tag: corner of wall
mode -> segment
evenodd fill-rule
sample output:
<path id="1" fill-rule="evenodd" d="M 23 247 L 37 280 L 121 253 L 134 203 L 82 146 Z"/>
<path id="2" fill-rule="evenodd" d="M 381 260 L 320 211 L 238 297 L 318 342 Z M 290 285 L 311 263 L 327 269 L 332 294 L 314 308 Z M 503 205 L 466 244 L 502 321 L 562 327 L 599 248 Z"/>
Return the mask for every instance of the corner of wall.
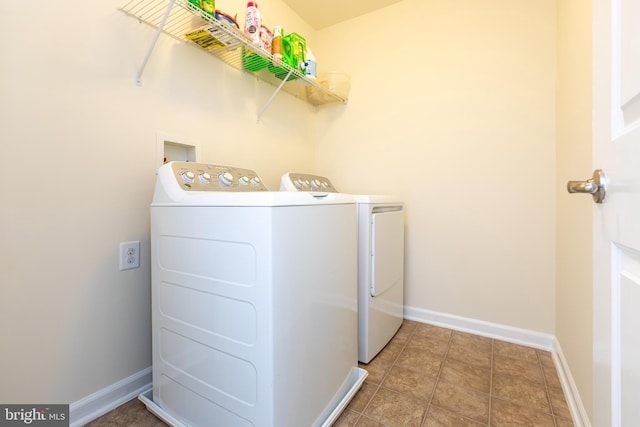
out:
<path id="1" fill-rule="evenodd" d="M 552 353 L 554 363 L 558 372 L 558 376 L 560 380 L 575 427 L 592 427 L 585 407 L 580 396 L 580 394 L 572 376 L 571 371 L 562 351 L 559 341 L 554 337 Z"/>

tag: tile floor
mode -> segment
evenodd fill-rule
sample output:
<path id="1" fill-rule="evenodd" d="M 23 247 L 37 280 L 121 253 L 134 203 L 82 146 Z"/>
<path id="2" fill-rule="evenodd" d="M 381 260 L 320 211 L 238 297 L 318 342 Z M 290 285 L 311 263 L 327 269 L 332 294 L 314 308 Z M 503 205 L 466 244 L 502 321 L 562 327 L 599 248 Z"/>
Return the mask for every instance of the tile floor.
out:
<path id="1" fill-rule="evenodd" d="M 360 365 L 370 373 L 363 386 L 334 426 L 345 427 L 420 426 L 424 427 L 447 426 L 541 426 L 558 427 L 573 426 L 561 385 L 550 353 L 536 349 L 420 323 L 405 320 L 400 330 L 378 356 L 367 365 Z"/>
<path id="2" fill-rule="evenodd" d="M 541 426 L 558 427 L 573 426 L 570 415 L 550 353 L 501 341 L 406 320 L 400 330 L 380 354 L 367 365 L 360 365 L 370 373 L 361 389 L 333 427 L 351 427 L 414 426 L 418 427 L 451 426 Z M 90 427 L 124 426 L 163 427 L 164 423 L 147 411 L 143 404 L 135 399 L 89 424 Z"/>

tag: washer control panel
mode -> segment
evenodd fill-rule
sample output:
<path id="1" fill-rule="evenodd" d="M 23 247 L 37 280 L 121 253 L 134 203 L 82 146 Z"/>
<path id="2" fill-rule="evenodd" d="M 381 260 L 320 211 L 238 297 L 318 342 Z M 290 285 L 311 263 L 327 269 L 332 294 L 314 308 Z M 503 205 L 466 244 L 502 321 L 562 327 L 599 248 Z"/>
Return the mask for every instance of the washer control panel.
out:
<path id="1" fill-rule="evenodd" d="M 322 176 L 300 173 L 288 173 L 282 176 L 280 190 L 283 191 L 298 191 L 321 192 L 329 192 L 336 193 L 338 192 L 328 178 Z"/>
<path id="2" fill-rule="evenodd" d="M 187 162 L 172 162 L 171 165 L 174 177 L 184 191 L 225 191 L 229 192 L 258 191 L 269 191 L 258 176 L 256 172 L 248 169 L 227 166 Z"/>

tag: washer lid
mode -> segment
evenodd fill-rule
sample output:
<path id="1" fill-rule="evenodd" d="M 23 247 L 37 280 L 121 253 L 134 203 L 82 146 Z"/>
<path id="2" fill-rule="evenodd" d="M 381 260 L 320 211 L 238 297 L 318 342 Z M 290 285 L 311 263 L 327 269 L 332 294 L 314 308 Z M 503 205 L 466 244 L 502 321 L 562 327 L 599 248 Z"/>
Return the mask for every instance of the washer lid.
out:
<path id="1" fill-rule="evenodd" d="M 356 206 L 354 200 L 350 195 L 337 194 L 317 195 L 306 193 L 272 192 L 274 191 L 258 192 L 232 193 L 217 192 L 177 193 L 170 194 L 157 187 L 151 206 L 187 206 L 252 207 L 301 206 L 349 204 Z"/>

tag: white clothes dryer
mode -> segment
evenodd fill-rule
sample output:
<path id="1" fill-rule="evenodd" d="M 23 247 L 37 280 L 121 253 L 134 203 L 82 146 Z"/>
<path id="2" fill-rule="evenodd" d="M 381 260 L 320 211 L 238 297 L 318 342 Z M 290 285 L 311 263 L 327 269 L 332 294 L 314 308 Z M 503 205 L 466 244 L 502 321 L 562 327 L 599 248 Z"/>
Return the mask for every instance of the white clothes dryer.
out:
<path id="1" fill-rule="evenodd" d="M 356 201 L 358 229 L 358 361 L 368 363 L 378 354 L 397 332 L 403 322 L 404 310 L 404 204 L 398 197 L 385 195 L 352 195 Z M 281 177 L 280 191 L 309 192 L 313 194 L 332 194 L 339 193 L 327 177 L 301 173 L 287 173 Z"/>
<path id="2" fill-rule="evenodd" d="M 159 169 L 151 210 L 152 312 L 152 389 L 139 397 L 150 410 L 173 426 L 269 427 L 331 426 L 366 378 L 366 371 L 357 367 L 357 295 L 355 202 L 351 196 L 336 194 L 328 197 L 268 191 L 256 173 L 246 169 L 198 163 L 170 162 Z"/>

